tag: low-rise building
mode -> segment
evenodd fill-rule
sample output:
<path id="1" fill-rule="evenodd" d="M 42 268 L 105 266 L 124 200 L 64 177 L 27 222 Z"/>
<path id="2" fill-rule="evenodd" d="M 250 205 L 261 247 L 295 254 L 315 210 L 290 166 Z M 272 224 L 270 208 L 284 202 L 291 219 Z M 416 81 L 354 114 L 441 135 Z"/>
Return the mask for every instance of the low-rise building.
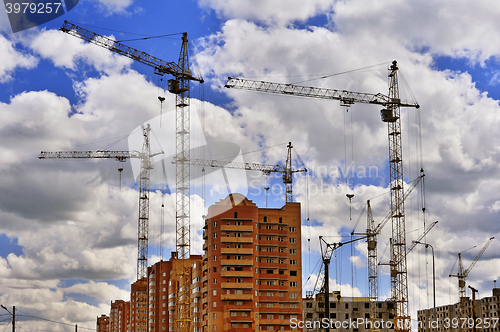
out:
<path id="1" fill-rule="evenodd" d="M 445 331 L 449 332 L 468 331 L 474 331 L 473 316 L 473 302 L 471 298 L 466 297 L 462 298 L 464 313 L 460 314 L 462 310 L 460 301 L 454 304 L 445 305 L 422 310 L 418 310 L 417 314 L 418 318 L 418 332 L 432 332 Z M 492 296 L 476 299 L 476 331 L 489 332 L 500 331 L 499 313 L 500 311 L 500 288 L 494 288 L 492 292 Z"/>

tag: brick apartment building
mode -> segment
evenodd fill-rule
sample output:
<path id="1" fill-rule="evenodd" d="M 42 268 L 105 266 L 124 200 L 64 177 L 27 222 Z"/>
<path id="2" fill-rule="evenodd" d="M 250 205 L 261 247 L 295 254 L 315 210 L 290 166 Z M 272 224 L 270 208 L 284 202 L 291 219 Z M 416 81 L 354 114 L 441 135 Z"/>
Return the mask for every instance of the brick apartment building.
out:
<path id="1" fill-rule="evenodd" d="M 97 317 L 97 322 L 96 331 L 99 332 L 110 332 L 109 327 L 109 316 L 102 314 L 102 315 Z"/>
<path id="2" fill-rule="evenodd" d="M 290 319 L 302 319 L 301 216 L 300 203 L 289 203 L 278 209 L 260 208 L 241 194 L 232 194 L 209 208 L 203 232 L 204 244 L 204 256 L 192 255 L 184 266 L 188 271 L 190 290 L 191 332 L 221 331 L 248 332 L 257 330 L 290 331 Z M 180 284 L 182 261 L 176 258 L 175 252 L 168 261 L 161 261 L 148 268 L 148 278 L 132 284 L 130 302 L 119 300 L 112 303 L 109 332 L 148 332 L 176 331 L 179 317 L 178 299 L 181 292 Z M 129 311 L 128 318 L 123 317 Z"/>
<path id="3" fill-rule="evenodd" d="M 241 194 L 232 194 L 209 208 L 204 228 L 202 291 L 202 332 L 215 331 L 229 331 L 248 332 L 258 330 L 281 331 L 290 331 L 290 318 L 302 319 L 301 222 L 300 203 L 289 203 L 278 209 L 260 208 Z"/>
<path id="4" fill-rule="evenodd" d="M 460 302 L 453 304 L 436 307 L 435 312 L 433 308 L 417 311 L 418 321 L 418 332 L 428 332 L 447 331 L 451 332 L 464 331 L 474 331 L 468 326 L 469 318 L 473 318 L 473 303 L 470 298 L 466 297 L 461 300 L 464 301 L 465 315 L 460 315 Z M 476 298 L 476 322 L 481 325 L 476 325 L 477 331 L 488 332 L 500 331 L 500 288 L 493 288 L 491 297 L 485 297 L 480 299 Z M 460 316 L 464 317 L 468 319 L 462 330 L 457 326 L 454 327 L 454 318 L 461 328 L 463 321 L 460 321 Z M 430 321 L 437 321 L 438 323 L 437 327 L 428 325 Z M 488 320 L 489 324 L 486 323 Z"/>

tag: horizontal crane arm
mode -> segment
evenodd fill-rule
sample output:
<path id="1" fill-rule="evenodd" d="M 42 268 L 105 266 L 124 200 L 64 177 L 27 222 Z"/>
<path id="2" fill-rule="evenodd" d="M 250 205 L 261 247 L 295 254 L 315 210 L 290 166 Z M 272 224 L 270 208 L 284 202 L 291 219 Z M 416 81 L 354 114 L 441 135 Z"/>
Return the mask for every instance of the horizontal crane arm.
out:
<path id="1" fill-rule="evenodd" d="M 392 100 L 387 96 L 380 93 L 376 94 L 364 93 L 322 88 L 301 86 L 297 85 L 289 84 L 250 80 L 238 78 L 233 78 L 229 77 L 225 85 L 226 88 L 233 88 L 254 91 L 270 93 L 290 95 L 315 98 L 339 100 L 346 105 L 357 103 L 364 103 L 377 104 L 385 106 L 393 104 L 404 107 L 414 107 L 419 108 L 418 104 L 409 104 L 403 103 L 399 100 Z"/>
<path id="2" fill-rule="evenodd" d="M 286 171 L 285 167 L 278 165 L 267 165 L 255 163 L 245 163 L 222 161 L 214 160 L 194 159 L 190 159 L 189 162 L 190 165 L 209 167 L 228 168 L 240 169 L 249 170 L 254 170 L 261 171 L 265 173 L 278 172 L 282 173 Z M 298 170 L 294 170 L 291 172 L 306 172 L 308 169 L 299 169 Z M 175 164 L 176 162 L 175 156 L 171 163 Z"/>
<path id="3" fill-rule="evenodd" d="M 95 158 L 113 158 L 119 161 L 123 161 L 128 158 L 139 158 L 141 157 L 140 153 L 133 152 L 127 151 L 68 151 L 48 152 L 42 151 L 38 157 L 40 159 L 66 159 L 70 158 L 74 159 Z"/>
<path id="4" fill-rule="evenodd" d="M 67 21 L 66 20 L 60 30 L 68 34 L 99 46 L 114 52 L 152 67 L 155 68 L 157 74 L 163 75 L 164 74 L 170 74 L 177 77 L 183 74 L 188 79 L 203 82 L 203 79 L 192 76 L 191 73 L 183 73 L 180 67 L 174 62 L 168 62 L 123 44 L 107 37 L 98 34 L 76 25 Z"/>

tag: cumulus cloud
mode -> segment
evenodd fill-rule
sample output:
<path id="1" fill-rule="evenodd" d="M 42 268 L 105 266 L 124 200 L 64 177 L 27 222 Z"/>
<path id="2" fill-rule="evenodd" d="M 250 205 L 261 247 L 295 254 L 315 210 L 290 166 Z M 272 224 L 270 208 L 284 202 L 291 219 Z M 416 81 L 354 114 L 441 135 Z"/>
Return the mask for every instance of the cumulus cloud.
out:
<path id="1" fill-rule="evenodd" d="M 269 24 L 276 24 L 281 25 L 297 21 L 305 21 L 310 18 L 323 13 L 330 11 L 334 1 L 330 0 L 298 1 L 285 1 L 281 0 L 270 2 L 263 0 L 255 1 L 247 0 L 238 2 L 227 0 L 199 0 L 198 2 L 201 7 L 213 9 L 216 13 L 222 17 L 230 19 L 235 18 L 253 21 L 254 20 L 260 21 Z"/>
<path id="2" fill-rule="evenodd" d="M 12 41 L 2 34 L 0 37 L 0 54 L 2 54 L 2 60 L 0 63 L 0 83 L 5 83 L 12 79 L 12 74 L 16 69 L 21 68 L 30 69 L 36 66 L 39 61 L 33 56 L 20 51 L 16 48 Z"/>

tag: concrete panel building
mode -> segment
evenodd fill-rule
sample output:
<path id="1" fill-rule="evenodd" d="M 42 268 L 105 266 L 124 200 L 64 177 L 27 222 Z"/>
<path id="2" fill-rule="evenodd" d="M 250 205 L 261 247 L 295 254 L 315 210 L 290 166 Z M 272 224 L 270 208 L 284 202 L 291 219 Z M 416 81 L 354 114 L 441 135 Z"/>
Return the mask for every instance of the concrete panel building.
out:
<path id="1" fill-rule="evenodd" d="M 423 310 L 417 311 L 418 321 L 418 332 L 428 332 L 447 331 L 451 332 L 466 331 L 474 331 L 471 321 L 473 314 L 473 300 L 467 297 L 463 298 L 465 311 L 463 316 L 460 314 L 461 310 L 459 302 L 453 304 L 440 306 Z M 500 316 L 500 288 L 494 288 L 492 291 L 492 296 L 476 299 L 476 325 L 476 331 L 491 332 L 500 331 L 500 324 L 499 320 Z"/>

